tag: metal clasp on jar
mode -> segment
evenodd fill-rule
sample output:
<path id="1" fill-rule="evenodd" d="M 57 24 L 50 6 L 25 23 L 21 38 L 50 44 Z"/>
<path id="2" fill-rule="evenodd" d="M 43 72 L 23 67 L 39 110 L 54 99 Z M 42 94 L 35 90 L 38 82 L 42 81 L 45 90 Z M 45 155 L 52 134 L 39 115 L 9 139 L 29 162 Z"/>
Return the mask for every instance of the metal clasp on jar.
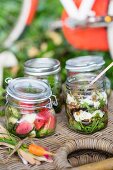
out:
<path id="1" fill-rule="evenodd" d="M 55 95 L 52 95 L 52 96 L 54 99 L 52 102 L 54 106 L 57 106 L 58 104 L 57 99 Z"/>
<path id="2" fill-rule="evenodd" d="M 52 107 L 52 101 L 50 97 L 49 100 L 50 102 L 44 107 L 51 109 Z"/>
<path id="3" fill-rule="evenodd" d="M 53 95 L 51 96 L 55 99 L 53 101 L 50 97 L 49 100 L 50 102 L 45 106 L 48 108 L 52 108 L 53 105 L 56 106 L 58 105 L 57 99 L 55 95 Z"/>

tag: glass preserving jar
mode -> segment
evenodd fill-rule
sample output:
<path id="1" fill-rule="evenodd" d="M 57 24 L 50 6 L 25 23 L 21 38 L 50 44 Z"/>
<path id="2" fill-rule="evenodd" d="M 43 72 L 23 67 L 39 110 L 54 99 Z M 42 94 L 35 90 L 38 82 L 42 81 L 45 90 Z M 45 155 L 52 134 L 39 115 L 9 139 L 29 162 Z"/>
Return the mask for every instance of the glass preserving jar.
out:
<path id="1" fill-rule="evenodd" d="M 24 70 L 25 76 L 30 77 L 34 77 L 38 79 L 44 80 L 45 81 L 51 86 L 52 92 L 57 98 L 58 104 L 57 106 L 54 106 L 54 108 L 57 114 L 58 113 L 61 111 L 62 105 L 61 87 L 61 82 L 60 69 L 61 71 L 60 62 L 58 60 L 49 58 L 38 58 L 36 59 L 32 59 L 25 62 L 24 66 Z"/>
<path id="2" fill-rule="evenodd" d="M 100 130 L 106 127 L 107 125 L 108 120 L 107 101 L 107 95 L 104 86 L 103 79 L 100 80 L 93 85 L 88 89 L 87 88 L 88 84 L 94 79 L 96 75 L 92 73 L 79 73 L 74 76 L 68 77 L 67 81 L 66 82 L 66 113 L 68 120 L 68 124 L 70 128 L 78 132 L 86 134 L 90 134 Z"/>
<path id="3" fill-rule="evenodd" d="M 53 103 L 57 103 L 57 101 L 52 101 L 51 96 L 52 98 L 52 93 L 50 88 L 47 83 L 44 82 L 40 80 L 28 78 L 17 78 L 10 81 L 7 88 L 7 93 L 6 98 L 7 102 L 5 111 L 6 117 L 6 126 L 9 131 L 10 132 L 19 137 L 22 138 L 29 136 L 30 137 L 45 137 L 54 133 L 56 125 L 56 121 L 55 112 L 52 106 Z"/>
<path id="4" fill-rule="evenodd" d="M 67 75 L 68 77 L 79 73 L 86 73 L 86 72 L 99 74 L 104 68 L 105 61 L 104 60 L 102 56 L 79 56 L 81 57 L 74 58 L 67 60 L 66 65 Z M 111 91 L 111 84 L 110 80 L 106 77 L 105 76 L 104 81 L 106 89 L 107 95 L 109 98 Z"/>

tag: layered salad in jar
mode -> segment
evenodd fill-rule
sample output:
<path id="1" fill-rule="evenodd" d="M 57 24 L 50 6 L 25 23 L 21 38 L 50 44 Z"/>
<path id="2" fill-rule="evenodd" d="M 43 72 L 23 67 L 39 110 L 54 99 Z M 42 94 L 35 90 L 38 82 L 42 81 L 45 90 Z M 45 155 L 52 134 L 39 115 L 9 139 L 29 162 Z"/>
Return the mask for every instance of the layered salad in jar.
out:
<path id="1" fill-rule="evenodd" d="M 95 88 L 97 89 L 90 89 L 86 91 L 83 89 L 67 90 L 66 105 L 66 112 L 68 120 L 68 124 L 70 128 L 76 131 L 86 134 L 90 134 L 100 130 L 106 127 L 108 120 L 107 100 L 107 95 L 105 91 L 101 89 Z"/>
<path id="2" fill-rule="evenodd" d="M 56 119 L 55 112 L 53 108 L 53 105 L 51 97 L 52 97 L 52 93 L 50 88 L 48 84 L 40 80 L 28 78 L 17 78 L 15 79 L 10 81 L 8 86 L 7 89 L 7 103 L 5 111 L 6 119 L 6 125 L 8 130 L 13 134 L 20 137 L 20 138 L 31 137 L 45 137 L 54 133 L 56 125 Z"/>
<path id="3" fill-rule="evenodd" d="M 45 137 L 50 135 L 54 133 L 56 125 L 56 119 L 54 109 L 50 108 L 44 108 L 42 107 L 38 108 L 37 109 L 35 105 L 35 110 L 34 107 L 32 104 L 28 104 L 20 102 L 20 108 L 17 108 L 10 105 L 8 105 L 6 110 L 7 122 L 7 129 L 12 133 L 15 135 L 19 136 L 20 138 L 24 138 L 29 136 L 30 137 Z"/>

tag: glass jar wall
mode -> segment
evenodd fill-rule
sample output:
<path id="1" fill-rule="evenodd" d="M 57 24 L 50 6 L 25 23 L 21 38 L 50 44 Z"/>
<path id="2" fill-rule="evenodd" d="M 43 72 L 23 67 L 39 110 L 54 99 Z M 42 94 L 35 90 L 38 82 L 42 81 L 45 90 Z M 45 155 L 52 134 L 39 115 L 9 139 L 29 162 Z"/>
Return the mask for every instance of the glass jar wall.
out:
<path id="1" fill-rule="evenodd" d="M 57 114 L 58 113 L 61 111 L 62 105 L 61 87 L 61 81 L 60 70 L 61 70 L 60 66 L 60 62 L 58 60 L 49 58 L 37 58 L 39 59 L 35 59 L 27 60 L 29 61 L 25 62 L 24 67 L 25 76 L 34 77 L 38 79 L 43 79 L 41 80 L 48 82 L 51 87 L 53 95 L 55 95 L 57 97 L 58 105 L 56 106 L 54 106 L 54 108 Z"/>
<path id="2" fill-rule="evenodd" d="M 30 137 L 45 137 L 54 133 L 56 125 L 56 121 L 55 112 L 52 106 L 52 102 L 51 99 L 52 93 L 50 87 L 44 82 L 40 80 L 36 80 L 29 78 L 16 78 L 18 79 L 11 80 L 7 88 L 7 103 L 5 111 L 6 115 L 6 126 L 9 131 L 10 132 L 19 137 L 22 138 L 29 136 Z"/>
<path id="3" fill-rule="evenodd" d="M 79 56 L 81 57 L 74 58 L 67 60 L 66 65 L 67 75 L 68 77 L 79 73 L 94 73 L 99 74 L 104 68 L 105 61 L 104 60 L 102 56 Z M 110 80 L 106 77 L 105 76 L 104 80 L 106 91 L 109 98 L 111 91 L 111 84 Z"/>
<path id="4" fill-rule="evenodd" d="M 66 113 L 68 120 L 68 124 L 70 128 L 81 133 L 88 134 L 90 134 L 100 130 L 106 127 L 108 120 L 107 101 L 107 96 L 106 92 L 104 88 L 104 84 L 102 79 L 100 80 L 92 86 L 86 91 L 87 86 L 90 82 L 90 81 L 94 79 L 96 75 L 87 73 L 81 74 L 83 73 L 81 73 L 74 76 L 68 77 L 67 81 L 66 82 Z"/>

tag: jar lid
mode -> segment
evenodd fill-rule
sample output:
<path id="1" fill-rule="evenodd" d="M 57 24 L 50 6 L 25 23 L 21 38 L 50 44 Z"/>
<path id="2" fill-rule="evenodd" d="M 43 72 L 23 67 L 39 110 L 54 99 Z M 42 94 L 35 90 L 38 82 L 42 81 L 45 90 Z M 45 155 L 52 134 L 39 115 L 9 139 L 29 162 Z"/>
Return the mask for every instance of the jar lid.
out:
<path id="1" fill-rule="evenodd" d="M 17 78 L 12 80 L 11 80 L 8 85 L 7 90 L 7 94 L 17 100 L 24 101 L 22 102 L 29 103 L 39 103 L 46 100 L 46 99 L 50 98 L 50 97 L 52 94 L 51 90 L 49 86 L 49 85 L 44 82 L 43 81 L 29 78 Z"/>
<path id="2" fill-rule="evenodd" d="M 32 59 L 25 62 L 24 66 L 24 70 L 26 74 L 37 76 L 49 75 L 54 74 L 59 72 L 61 68 L 60 67 L 60 62 L 58 60 L 49 58 L 38 58 L 36 59 Z"/>
<path id="3" fill-rule="evenodd" d="M 66 85 L 67 89 L 76 91 L 79 90 L 81 91 L 82 89 L 83 91 L 86 90 L 91 81 L 97 76 L 97 74 L 89 73 L 80 73 L 78 74 L 77 74 L 73 76 L 68 77 L 66 83 Z M 102 76 L 101 78 L 90 87 L 91 88 L 87 90 L 95 89 L 99 89 L 98 90 L 104 87 L 103 78 Z"/>
<path id="4" fill-rule="evenodd" d="M 102 68 L 102 67 L 105 63 L 105 61 L 104 61 L 102 56 L 81 56 L 79 57 L 67 60 L 66 65 L 65 69 L 66 68 L 68 70 L 70 70 L 76 72 L 83 72 L 94 71 Z"/>

